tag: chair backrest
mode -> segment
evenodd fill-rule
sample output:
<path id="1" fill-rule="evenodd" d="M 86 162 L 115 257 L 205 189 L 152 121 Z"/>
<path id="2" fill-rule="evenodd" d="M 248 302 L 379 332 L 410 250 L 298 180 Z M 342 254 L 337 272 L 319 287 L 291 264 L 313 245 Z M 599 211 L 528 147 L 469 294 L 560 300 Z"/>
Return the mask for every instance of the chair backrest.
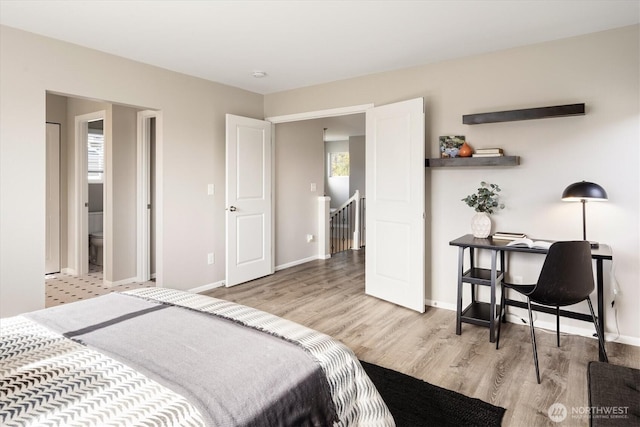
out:
<path id="1" fill-rule="evenodd" d="M 590 244 L 586 241 L 563 241 L 553 243 L 550 247 L 542 268 L 539 279 L 535 288 L 529 296 L 531 300 L 545 305 L 560 306 L 571 305 L 585 300 L 594 290 L 594 280 Z"/>

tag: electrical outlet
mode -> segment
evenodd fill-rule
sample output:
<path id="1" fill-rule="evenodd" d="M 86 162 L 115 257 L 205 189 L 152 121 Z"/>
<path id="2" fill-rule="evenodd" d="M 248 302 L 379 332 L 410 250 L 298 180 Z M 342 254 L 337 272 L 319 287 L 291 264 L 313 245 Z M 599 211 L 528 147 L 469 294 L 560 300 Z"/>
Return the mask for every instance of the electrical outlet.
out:
<path id="1" fill-rule="evenodd" d="M 313 192 L 317 191 L 317 187 L 316 183 L 311 183 L 310 186 L 310 191 Z"/>
<path id="2" fill-rule="evenodd" d="M 214 257 L 214 253 L 209 253 L 208 256 L 208 263 L 209 265 L 214 264 L 215 260 Z"/>
<path id="3" fill-rule="evenodd" d="M 207 194 L 210 195 L 214 195 L 215 193 L 215 185 L 213 184 L 208 184 L 207 190 Z"/>
<path id="4" fill-rule="evenodd" d="M 308 243 L 312 242 L 314 238 L 315 237 L 311 234 L 307 234 L 306 239 Z"/>

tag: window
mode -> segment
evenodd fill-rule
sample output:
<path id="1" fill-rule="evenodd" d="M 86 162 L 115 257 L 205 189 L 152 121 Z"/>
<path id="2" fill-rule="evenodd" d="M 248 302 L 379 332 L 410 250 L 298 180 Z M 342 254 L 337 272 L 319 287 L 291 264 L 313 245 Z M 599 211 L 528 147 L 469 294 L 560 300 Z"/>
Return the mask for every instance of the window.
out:
<path id="1" fill-rule="evenodd" d="M 88 162 L 88 182 L 102 183 L 104 174 L 104 135 L 102 130 L 90 129 L 89 130 L 87 142 Z"/>
<path id="2" fill-rule="evenodd" d="M 349 152 L 333 152 L 329 154 L 329 177 L 348 177 L 350 172 L 349 169 Z"/>

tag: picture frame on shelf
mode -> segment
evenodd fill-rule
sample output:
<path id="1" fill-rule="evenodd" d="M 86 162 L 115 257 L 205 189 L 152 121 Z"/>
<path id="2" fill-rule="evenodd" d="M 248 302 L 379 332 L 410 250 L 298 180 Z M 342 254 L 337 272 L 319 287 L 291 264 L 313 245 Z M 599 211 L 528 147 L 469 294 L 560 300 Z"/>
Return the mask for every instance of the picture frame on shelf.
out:
<path id="1" fill-rule="evenodd" d="M 454 158 L 459 157 L 459 151 L 462 146 L 465 142 L 465 135 L 446 135 L 439 137 L 439 145 L 441 158 Z"/>

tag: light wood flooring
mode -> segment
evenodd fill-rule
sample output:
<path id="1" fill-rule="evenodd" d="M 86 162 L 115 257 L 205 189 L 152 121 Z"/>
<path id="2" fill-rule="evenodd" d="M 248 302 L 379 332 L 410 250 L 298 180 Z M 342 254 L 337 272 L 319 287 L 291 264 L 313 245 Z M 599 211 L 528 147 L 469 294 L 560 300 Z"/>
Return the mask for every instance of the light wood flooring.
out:
<path id="1" fill-rule="evenodd" d="M 364 295 L 364 250 L 343 252 L 326 261 L 314 261 L 278 272 L 274 275 L 234 287 L 213 289 L 207 295 L 232 301 L 269 312 L 333 336 L 351 348 L 360 359 L 402 372 L 428 382 L 506 408 L 503 426 L 588 426 L 588 419 L 584 416 L 571 416 L 572 409 L 588 407 L 587 382 L 587 363 L 598 358 L 597 340 L 563 334 L 560 349 L 555 344 L 555 334 L 537 330 L 538 346 L 542 382 L 539 386 L 536 381 L 528 325 L 503 324 L 500 350 L 489 341 L 487 328 L 464 324 L 461 337 L 455 334 L 455 312 L 431 307 L 422 314 Z M 609 342 L 607 348 L 610 363 L 640 368 L 640 348 Z M 560 425 L 552 422 L 548 415 L 548 408 L 555 403 L 563 403 L 570 414 Z"/>

